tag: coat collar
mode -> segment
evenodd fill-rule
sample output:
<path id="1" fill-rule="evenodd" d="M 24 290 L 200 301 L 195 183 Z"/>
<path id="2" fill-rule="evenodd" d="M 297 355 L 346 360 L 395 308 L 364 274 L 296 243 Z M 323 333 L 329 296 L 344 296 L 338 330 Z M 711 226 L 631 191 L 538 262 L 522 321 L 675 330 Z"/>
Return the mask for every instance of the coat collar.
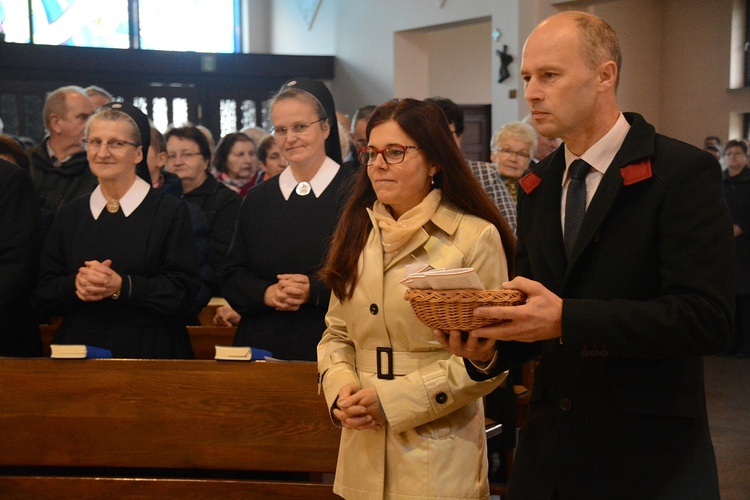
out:
<path id="1" fill-rule="evenodd" d="M 455 234 L 463 217 L 463 212 L 448 203 L 443 199 L 440 203 L 435 213 L 430 221 L 443 232 L 451 236 Z M 386 267 L 385 270 L 391 267 L 403 258 L 411 255 L 414 251 L 423 246 L 430 236 L 423 226 L 397 254 Z M 377 222 L 371 209 L 369 207 L 367 210 L 374 229 L 378 227 Z M 374 231 L 376 240 L 382 249 L 382 243 L 379 231 Z"/>

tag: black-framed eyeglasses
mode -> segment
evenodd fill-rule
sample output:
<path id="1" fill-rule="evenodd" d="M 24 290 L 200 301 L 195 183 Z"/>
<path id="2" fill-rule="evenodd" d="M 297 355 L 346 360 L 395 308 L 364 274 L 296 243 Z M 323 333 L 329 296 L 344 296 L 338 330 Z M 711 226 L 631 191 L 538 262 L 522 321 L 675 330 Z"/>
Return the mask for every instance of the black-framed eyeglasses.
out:
<path id="1" fill-rule="evenodd" d="M 320 119 L 313 122 L 307 123 L 296 123 L 289 127 L 273 127 L 272 134 L 276 137 L 285 137 L 290 131 L 298 135 L 303 134 L 312 125 L 326 120 L 328 118 L 324 117 Z"/>
<path id="2" fill-rule="evenodd" d="M 358 149 L 358 157 L 360 162 L 363 166 L 367 166 L 371 165 L 379 154 L 381 154 L 386 164 L 392 165 L 402 163 L 404 160 L 407 149 L 421 149 L 417 146 L 407 146 L 394 144 L 380 150 L 373 147 L 366 147 Z"/>
<path id="3" fill-rule="evenodd" d="M 105 142 L 99 139 L 84 139 L 83 142 L 84 148 L 91 151 L 97 151 L 101 149 L 102 145 L 105 145 L 109 151 L 120 151 L 124 149 L 126 145 L 137 147 L 141 145 L 123 140 L 110 140 Z"/>
<path id="4" fill-rule="evenodd" d="M 522 159 L 526 159 L 526 160 L 530 158 L 530 154 L 529 154 L 524 151 L 515 151 L 508 148 L 502 148 L 498 147 L 491 150 L 493 152 L 501 153 L 510 156 L 516 156 Z"/>

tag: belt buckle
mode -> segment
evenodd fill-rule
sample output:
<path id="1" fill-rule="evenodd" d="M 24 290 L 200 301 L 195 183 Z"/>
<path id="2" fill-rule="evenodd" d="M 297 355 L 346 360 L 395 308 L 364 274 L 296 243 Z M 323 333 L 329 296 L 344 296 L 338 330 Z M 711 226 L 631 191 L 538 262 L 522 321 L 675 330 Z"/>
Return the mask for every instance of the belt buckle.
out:
<path id="1" fill-rule="evenodd" d="M 378 379 L 394 379 L 393 362 L 393 352 L 392 348 L 386 347 L 376 347 L 377 375 Z M 386 355 L 388 367 L 388 372 L 383 373 L 382 366 L 383 353 L 387 354 Z"/>

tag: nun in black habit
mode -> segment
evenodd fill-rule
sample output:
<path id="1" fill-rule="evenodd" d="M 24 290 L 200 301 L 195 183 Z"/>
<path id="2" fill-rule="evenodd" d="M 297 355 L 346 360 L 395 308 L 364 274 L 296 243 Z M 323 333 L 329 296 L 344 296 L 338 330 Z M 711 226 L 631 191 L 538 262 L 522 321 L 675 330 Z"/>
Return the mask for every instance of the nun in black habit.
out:
<path id="1" fill-rule="evenodd" d="M 249 191 L 241 207 L 235 232 L 224 267 L 219 271 L 224 298 L 241 316 L 234 345 L 250 346 L 270 350 L 275 358 L 291 360 L 316 360 L 316 346 L 325 328 L 325 319 L 331 291 L 316 277 L 326 255 L 331 237 L 347 194 L 347 184 L 355 171 L 343 165 L 333 98 L 323 82 L 309 78 L 296 78 L 284 84 L 272 101 L 270 109 L 274 137 L 282 155 L 289 165 L 282 173 L 256 186 Z"/>
<path id="2" fill-rule="evenodd" d="M 185 325 L 186 318 L 200 285 L 197 253 L 189 214 L 184 202 L 151 187 L 146 157 L 150 141 L 149 119 L 138 109 L 128 103 L 109 103 L 90 118 L 86 128 L 86 148 L 89 165 L 99 184 L 92 194 L 70 202 L 61 208 L 52 226 L 42 254 L 40 276 L 36 297 L 44 313 L 64 318 L 52 342 L 60 344 L 86 344 L 111 350 L 114 358 L 192 358 L 193 354 Z"/>

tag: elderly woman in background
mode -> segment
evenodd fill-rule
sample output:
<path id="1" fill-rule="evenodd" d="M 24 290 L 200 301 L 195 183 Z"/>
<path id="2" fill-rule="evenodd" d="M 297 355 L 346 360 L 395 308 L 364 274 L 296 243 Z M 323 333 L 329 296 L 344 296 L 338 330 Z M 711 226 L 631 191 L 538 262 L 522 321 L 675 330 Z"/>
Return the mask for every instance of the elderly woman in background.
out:
<path id="1" fill-rule="evenodd" d="M 89 119 L 85 132 L 88 163 L 99 184 L 93 193 L 63 206 L 55 219 L 44 248 L 36 297 L 43 312 L 64 317 L 53 342 L 63 344 L 87 344 L 111 350 L 114 357 L 141 358 L 192 358 L 192 350 L 184 323 L 200 284 L 197 254 L 188 211 L 183 201 L 150 187 L 150 177 L 145 159 L 150 140 L 150 123 L 140 110 L 126 103 L 109 103 Z"/>
<path id="2" fill-rule="evenodd" d="M 486 383 L 473 381 L 466 374 L 463 360 L 450 354 L 436 342 L 431 328 L 420 323 L 403 297 L 406 288 L 399 282 L 417 266 L 428 264 L 435 268 L 474 268 L 487 289 L 498 289 L 509 276 L 509 256 L 513 256 L 514 238 L 509 226 L 472 175 L 451 134 L 441 110 L 435 104 L 409 99 L 388 101 L 377 108 L 367 124 L 367 146 L 358 151 L 362 165 L 353 192 L 341 216 L 322 275 L 334 294 L 326 318 L 327 328 L 318 347 L 319 379 L 335 422 L 343 427 L 333 492 L 347 498 L 438 498 L 467 499 L 490 498 L 482 397 L 503 381 L 502 375 Z"/>
<path id="3" fill-rule="evenodd" d="M 254 185 L 259 166 L 256 154 L 256 145 L 250 137 L 240 132 L 226 134 L 221 140 L 214 151 L 213 160 L 217 180 L 243 197 L 247 190 Z"/>
<path id="4" fill-rule="evenodd" d="M 324 319 L 331 291 L 317 278 L 346 193 L 345 185 L 352 172 L 340 167 L 341 157 L 333 98 L 323 83 L 309 78 L 299 78 L 286 83 L 272 101 L 270 109 L 276 143 L 289 166 L 282 173 L 259 184 L 249 191 L 242 205 L 236 231 L 224 266 L 220 271 L 223 296 L 241 317 L 234 345 L 248 345 L 272 351 L 274 357 L 285 359 L 314 360 L 316 346 L 325 327 Z"/>
<path id="5" fill-rule="evenodd" d="M 286 168 L 287 164 L 283 157 L 275 140 L 273 135 L 266 135 L 261 140 L 257 149 L 257 155 L 259 166 L 261 170 L 256 177 L 255 185 L 281 173 Z"/>
<path id="6" fill-rule="evenodd" d="M 538 142 L 536 133 L 530 125 L 517 121 L 508 123 L 499 128 L 492 138 L 492 149 L 491 160 L 497 167 L 499 177 L 496 181 L 503 182 L 515 201 L 517 201 L 518 180 L 522 177 L 530 165 L 530 161 L 536 153 Z"/>
<path id="7" fill-rule="evenodd" d="M 209 237 L 213 253 L 211 261 L 214 270 L 217 271 L 223 264 L 231 241 L 241 202 L 239 195 L 215 179 L 208 171 L 211 158 L 211 149 L 206 137 L 197 127 L 187 126 L 169 130 L 165 135 L 167 143 L 167 170 L 177 175 L 182 183 L 184 199 L 199 206 L 203 211 L 209 226 Z M 214 296 L 222 296 L 217 279 L 213 282 L 212 291 Z"/>

